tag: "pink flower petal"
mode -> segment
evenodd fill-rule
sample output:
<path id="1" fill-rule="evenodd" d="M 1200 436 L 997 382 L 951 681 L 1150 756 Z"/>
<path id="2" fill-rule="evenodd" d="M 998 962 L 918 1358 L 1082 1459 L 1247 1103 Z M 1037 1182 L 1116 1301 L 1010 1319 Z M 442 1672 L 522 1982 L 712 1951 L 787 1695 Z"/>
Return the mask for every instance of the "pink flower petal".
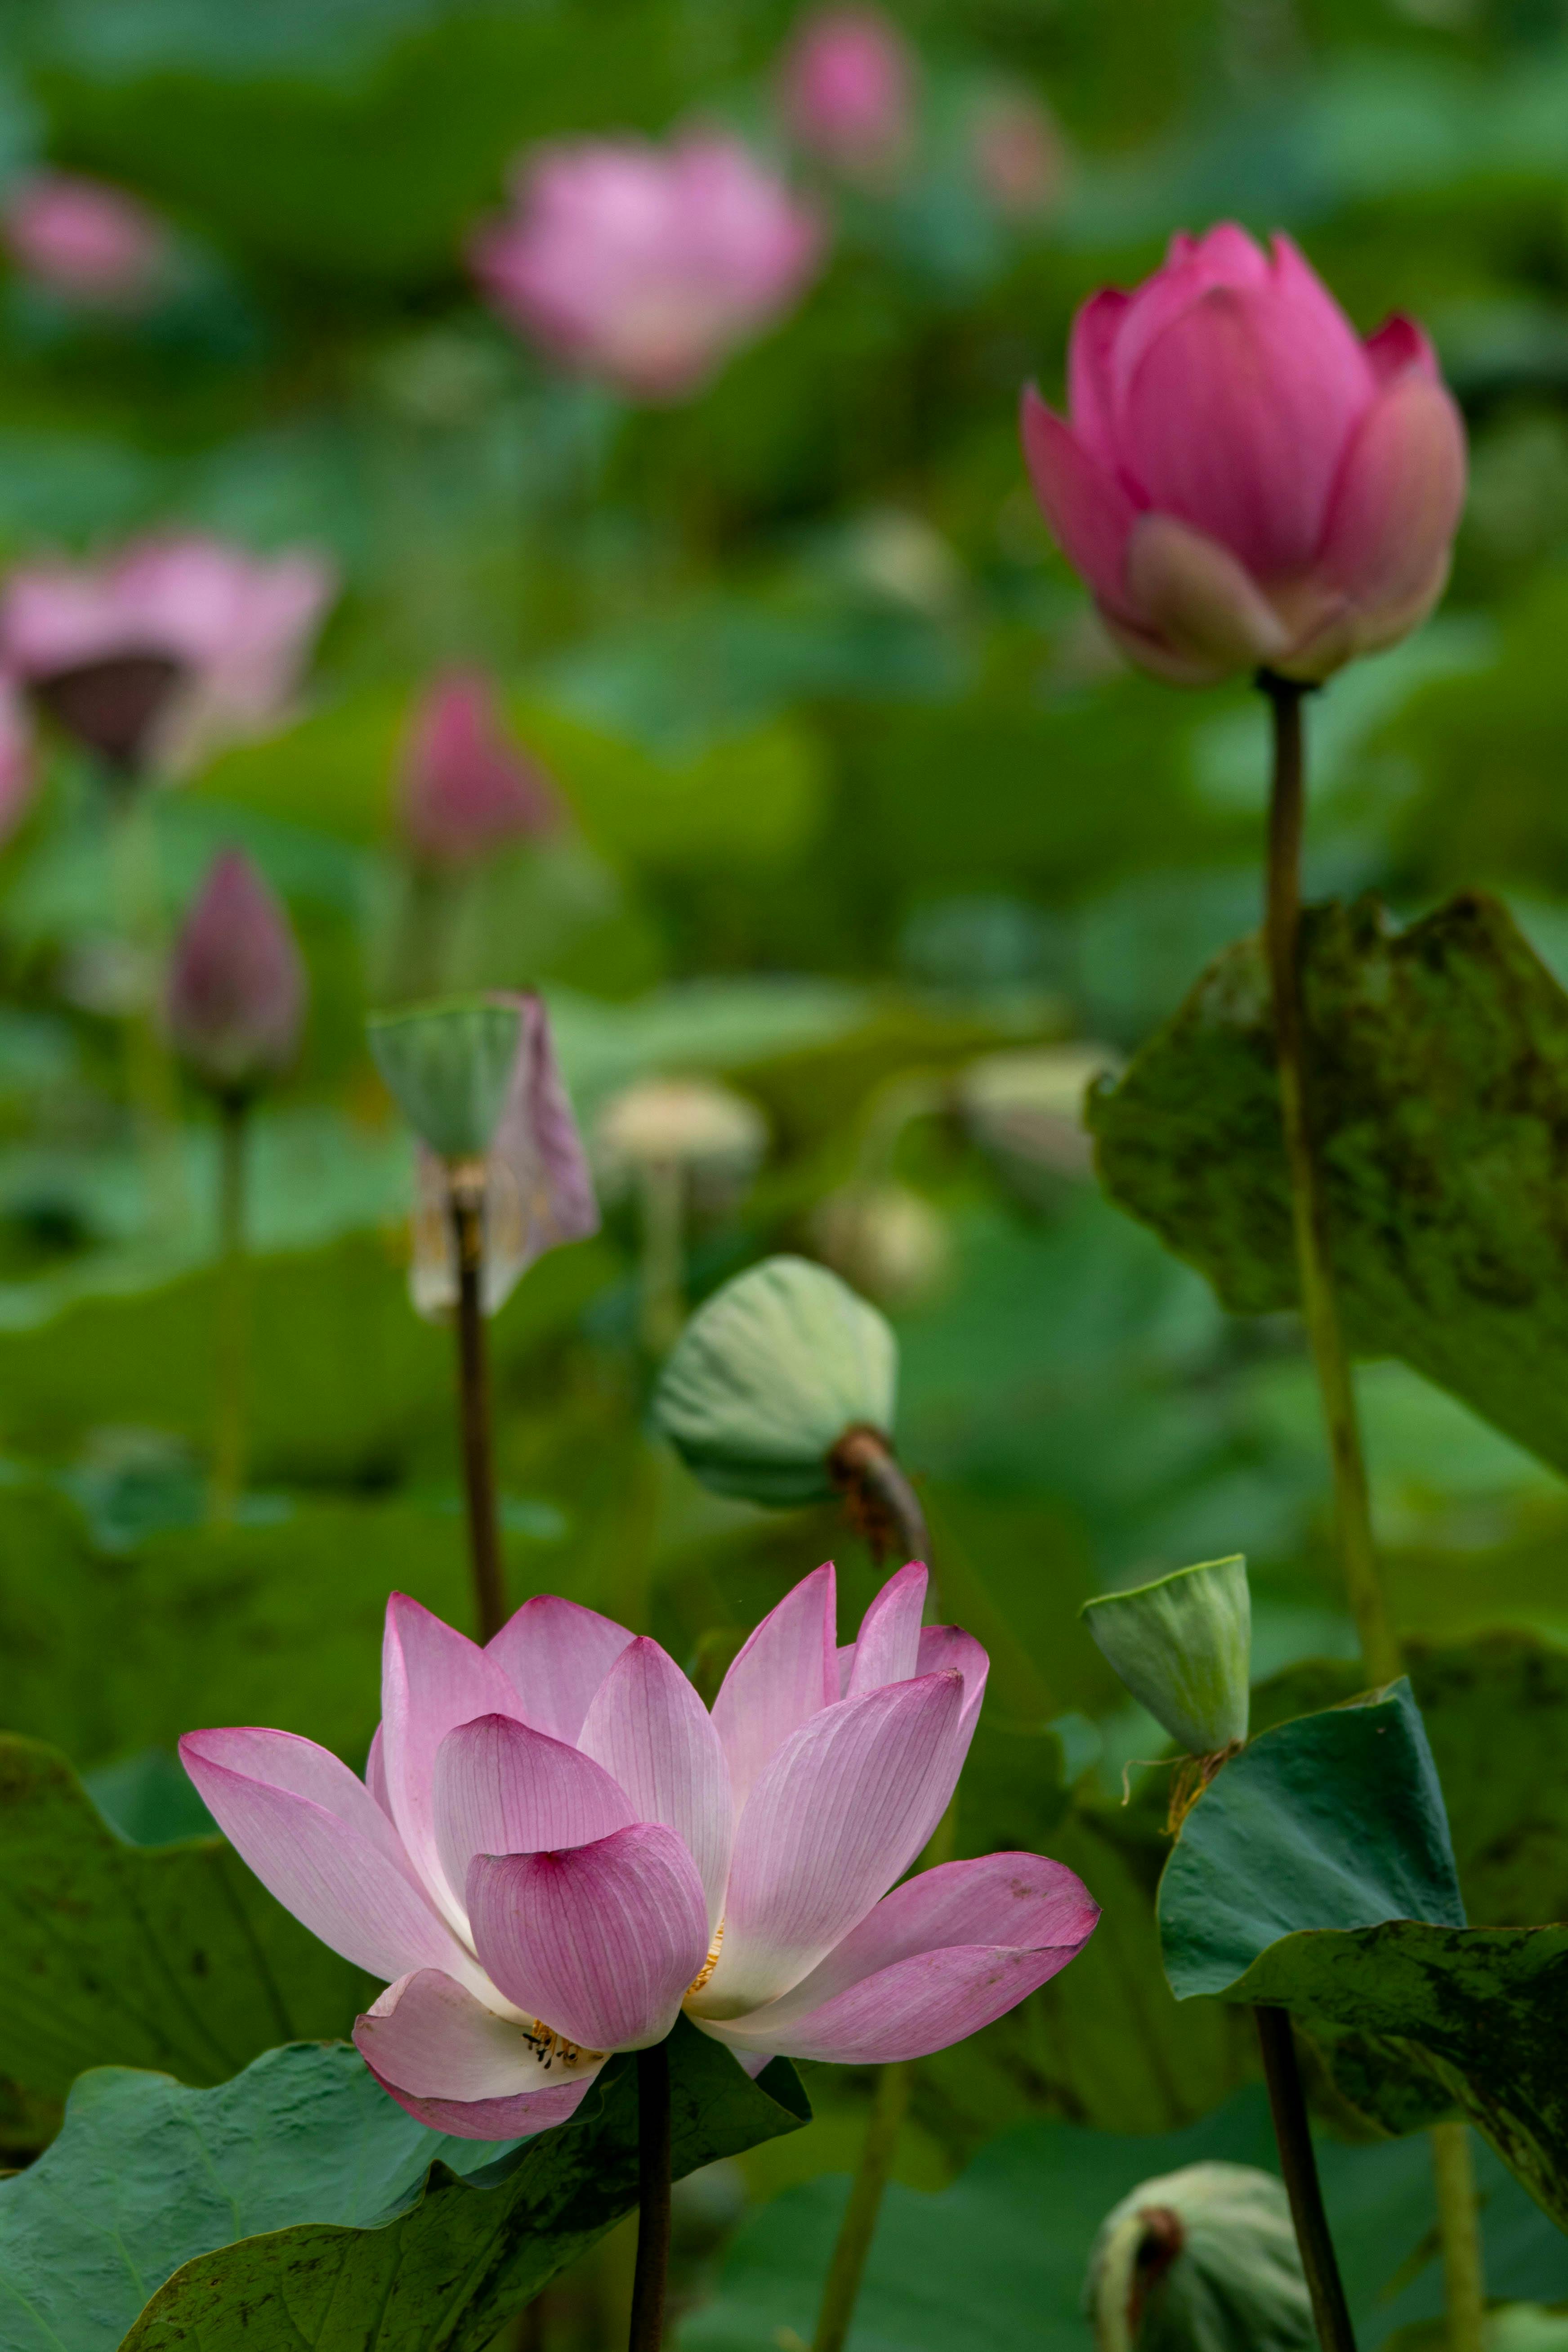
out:
<path id="1" fill-rule="evenodd" d="M 706 1894 L 710 1935 L 721 1916 L 732 1842 L 733 1812 L 727 1761 L 714 1724 L 693 1685 L 656 1642 L 639 1637 L 624 1649 L 590 1706 L 581 1736 L 583 1757 L 596 1759 L 630 1801 L 633 1818 L 666 1825 L 683 1840 L 696 1865 Z"/>
<path id="2" fill-rule="evenodd" d="M 463 1927 L 461 1887 L 449 1885 L 442 1870 L 435 1831 L 434 1781 L 437 1753 L 452 1729 L 487 1715 L 521 1716 L 522 1708 L 513 1685 L 492 1657 L 407 1596 L 394 1593 L 387 1605 L 383 1659 L 382 1761 L 390 1811 L 410 1858 L 427 1888 L 460 1933 Z"/>
<path id="3" fill-rule="evenodd" d="M 1235 224 L 1221 223 L 1198 239 L 1179 232 L 1172 238 L 1164 265 L 1132 291 L 1120 324 L 1110 361 L 1110 394 L 1112 411 L 1120 424 L 1131 380 L 1152 341 L 1213 288 L 1267 289 L 1270 279 L 1269 260 L 1252 237 Z"/>
<path id="4" fill-rule="evenodd" d="M 487 1646 L 487 1656 L 500 1665 L 514 1689 L 525 1719 L 535 1728 L 571 1745 L 577 1744 L 590 1703 L 618 1656 L 633 1638 L 628 1632 L 595 1611 L 562 1598 L 541 1595 L 525 1601 Z"/>
<path id="5" fill-rule="evenodd" d="M 686 1990 L 708 1957 L 707 1903 L 685 1843 L 663 1825 L 638 1823 L 595 1843 L 560 1853 L 475 1858 L 467 1890 L 476 1944 L 489 1972 L 509 1999 L 572 2043 L 597 2052 L 650 2046 L 670 2031 Z"/>
<path id="6" fill-rule="evenodd" d="M 1138 605 L 1164 641 L 1186 657 L 1226 670 L 1277 660 L 1287 649 L 1291 639 L 1279 614 L 1237 559 L 1215 541 L 1165 514 L 1146 514 L 1137 521 L 1128 542 L 1127 575 Z"/>
<path id="7" fill-rule="evenodd" d="M 384 1979 L 424 1966 L 470 1972 L 473 1965 L 438 1916 L 412 1872 L 395 1832 L 362 1782 L 337 1759 L 306 1739 L 274 1730 L 238 1728 L 190 1732 L 180 1742 L 180 1755 L 190 1778 L 223 1832 L 268 1891 L 331 1948 Z"/>
<path id="8" fill-rule="evenodd" d="M 460 1727 L 447 1737 L 437 1754 L 434 1776 L 434 1818 L 437 1844 L 447 1884 L 460 1897 L 474 1854 L 530 1853 L 591 1843 L 630 1824 L 637 1815 L 620 1788 L 600 1765 L 577 1750 L 509 1717 L 490 1715 Z"/>
<path id="9" fill-rule="evenodd" d="M 1113 351 L 1131 299 L 1121 290 L 1108 289 L 1096 293 L 1081 307 L 1073 322 L 1068 349 L 1068 407 L 1070 428 L 1078 442 L 1106 472 L 1114 475 L 1117 464 L 1112 381 Z"/>
<path id="10" fill-rule="evenodd" d="M 731 1665 L 714 1704 L 711 1717 L 728 1760 L 734 1807 L 738 1815 L 763 1766 L 793 1732 L 838 1696 L 835 1570 L 828 1562 L 800 1581 L 753 1631 Z"/>
<path id="11" fill-rule="evenodd" d="M 1102 604 L 1114 612 L 1130 613 L 1131 605 L 1123 568 L 1126 545 L 1137 511 L 1126 490 L 1091 455 L 1066 424 L 1049 410 L 1031 385 L 1023 394 L 1020 423 L 1025 456 L 1037 499 L 1060 548 Z"/>
<path id="12" fill-rule="evenodd" d="M 955 1737 L 964 1693 L 961 1674 L 941 1673 L 889 1685 L 837 1702 L 798 1729 L 761 1774 L 738 1825 L 720 1958 L 712 1979 L 694 2003 L 694 2012 L 731 2019 L 787 1990 L 824 1958 L 909 1866 L 950 1798 L 957 1775 Z"/>
<path id="13" fill-rule="evenodd" d="M 467 2103 L 536 2095 L 577 2083 L 581 2070 L 564 2071 L 561 2054 L 542 2048 L 529 2021 L 500 2014 L 447 1975 L 433 1969 L 411 1973 L 391 1986 L 354 2024 L 353 2042 L 379 2081 L 414 2096 Z"/>
<path id="14" fill-rule="evenodd" d="M 1334 496 L 1316 578 L 1345 593 L 1358 608 L 1358 650 L 1368 650 L 1405 633 L 1440 593 L 1447 555 L 1464 500 L 1466 476 L 1465 429 L 1447 388 L 1416 372 L 1405 372 L 1378 396 L 1352 445 Z"/>
<path id="15" fill-rule="evenodd" d="M 955 1625 L 921 1627 L 914 1673 L 921 1676 L 953 1669 L 963 1675 L 963 1699 L 955 1734 L 966 1755 L 988 1682 L 989 1655 L 977 1639 Z"/>
<path id="16" fill-rule="evenodd" d="M 888 1580 L 870 1604 L 862 1622 L 846 1696 L 856 1696 L 882 1685 L 908 1680 L 917 1673 L 922 1615 L 930 1577 L 923 1563 L 910 1563 Z"/>
<path id="17" fill-rule="evenodd" d="M 1440 381 L 1440 371 L 1430 340 L 1419 324 L 1402 314 L 1394 314 L 1365 341 L 1364 349 L 1379 388 L 1386 387 L 1399 376 L 1413 371 L 1435 382 Z"/>

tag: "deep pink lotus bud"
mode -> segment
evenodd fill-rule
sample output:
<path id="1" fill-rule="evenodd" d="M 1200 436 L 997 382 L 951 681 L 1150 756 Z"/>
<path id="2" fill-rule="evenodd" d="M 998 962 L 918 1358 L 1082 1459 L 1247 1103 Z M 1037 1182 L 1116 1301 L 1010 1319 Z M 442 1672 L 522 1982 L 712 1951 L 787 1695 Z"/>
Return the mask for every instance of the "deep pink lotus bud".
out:
<path id="1" fill-rule="evenodd" d="M 899 31 L 880 11 L 870 7 L 827 7 L 808 16 L 797 32 L 781 64 L 781 97 L 786 125 L 800 144 L 853 176 L 875 175 L 903 155 L 911 142 L 918 74 L 913 54 Z"/>
<path id="2" fill-rule="evenodd" d="M 999 214 L 1017 220 L 1037 217 L 1053 208 L 1062 196 L 1068 172 L 1067 152 L 1061 132 L 1049 110 L 1027 91 L 1019 89 L 997 91 L 979 105 L 970 128 L 970 149 L 973 170 L 982 192 Z"/>
<path id="3" fill-rule="evenodd" d="M 482 227 L 471 244 L 470 260 L 483 290 L 504 317 L 572 367 L 650 402 L 680 398 L 704 383 L 733 350 L 755 337 L 794 301 L 816 270 L 824 241 L 817 216 L 731 137 L 692 133 L 663 148 L 633 139 L 582 142 L 544 148 L 522 166 L 515 178 L 513 212 Z"/>
<path id="4" fill-rule="evenodd" d="M 157 216 L 129 192 L 83 176 L 47 171 L 32 174 L 12 189 L 0 215 L 0 236 L 13 262 L 35 283 L 70 300 L 114 309 L 135 310 L 155 295 L 171 268 L 172 247 L 168 232 Z"/>
<path id="5" fill-rule="evenodd" d="M 1315 682 L 1354 656 L 1394 644 L 1425 620 L 1442 593 L 1465 489 L 1464 426 L 1421 329 L 1396 316 L 1363 342 L 1289 238 L 1276 237 L 1268 257 L 1240 227 L 1223 224 L 1201 238 L 1174 237 L 1164 267 L 1133 292 L 1100 291 L 1077 315 L 1069 351 L 1069 423 L 1052 414 L 1031 387 L 1024 395 L 1022 434 L 1036 493 L 1064 552 L 1089 582 L 1108 627 L 1134 660 L 1167 679 L 1201 684 L 1253 666 Z"/>
<path id="6" fill-rule="evenodd" d="M 11 682 L 0 677 L 0 845 L 10 838 L 23 820 L 37 787 L 37 771 L 31 722 L 24 699 Z"/>
<path id="7" fill-rule="evenodd" d="M 416 856 L 431 864 L 456 866 L 475 862 L 510 842 L 540 837 L 557 828 L 561 807 L 544 772 L 506 736 L 493 686 L 481 673 L 452 672 L 435 680 L 416 709 L 403 762 L 401 812 L 404 834 Z"/>
<path id="8" fill-rule="evenodd" d="M 264 879 L 243 852 L 229 849 L 216 856 L 176 942 L 166 993 L 166 1022 L 173 1045 L 205 1084 L 223 1095 L 245 1096 L 288 1067 L 297 1050 L 305 1007 L 306 983 L 302 962 L 286 914 Z"/>
<path id="9" fill-rule="evenodd" d="M 63 725 L 115 767 L 132 773 L 152 763 L 177 771 L 227 741 L 260 731 L 285 716 L 336 583 L 332 565 L 315 553 L 298 549 L 265 558 L 213 538 L 191 535 L 139 541 L 106 562 L 29 564 L 12 571 L 0 603 L 0 661 L 23 680 Z"/>
<path id="10" fill-rule="evenodd" d="M 867 1610 L 856 1643 L 837 1646 L 832 1566 L 806 1577 L 752 1633 L 710 1710 L 661 1647 L 563 1598 L 532 1598 L 482 1650 L 402 1594 L 388 1602 L 383 1660 L 383 1716 L 363 1782 L 331 1752 L 285 1731 L 243 1728 L 190 1732 L 180 1744 L 187 1771 L 225 1833 L 270 1891 L 332 1949 L 388 1982 L 353 2035 L 373 2073 L 407 2110 L 435 2128 L 474 2138 L 519 2137 L 567 2119 L 611 2052 L 657 2043 L 682 2012 L 753 2070 L 771 2053 L 859 2064 L 916 2057 L 950 2045 L 1004 2014 L 1069 1963 L 1090 1936 L 1099 1913 L 1080 1882 L 1063 1864 L 1024 1852 L 949 1863 L 899 1884 L 945 1811 L 969 1746 L 987 1679 L 985 1651 L 959 1628 L 921 1625 L 927 1570 L 913 1563 L 891 1578 Z"/>

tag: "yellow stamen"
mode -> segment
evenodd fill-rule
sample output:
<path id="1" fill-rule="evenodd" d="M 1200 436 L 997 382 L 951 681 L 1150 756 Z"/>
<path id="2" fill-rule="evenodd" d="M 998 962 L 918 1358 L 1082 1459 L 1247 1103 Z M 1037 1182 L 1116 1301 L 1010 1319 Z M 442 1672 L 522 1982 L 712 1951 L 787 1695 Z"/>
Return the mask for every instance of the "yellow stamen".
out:
<path id="1" fill-rule="evenodd" d="M 581 2062 L 598 2063 L 608 2053 L 582 2048 L 536 2019 L 532 2025 L 522 2027 L 522 2037 L 533 2052 L 544 2071 L 548 2072 L 558 2062 L 566 2069 Z"/>
<path id="2" fill-rule="evenodd" d="M 703 1965 L 689 1988 L 685 1999 L 689 2000 L 704 1989 L 712 1976 L 718 1964 L 724 1935 L 724 1923 L 722 1918 L 718 1925 L 713 1944 Z"/>

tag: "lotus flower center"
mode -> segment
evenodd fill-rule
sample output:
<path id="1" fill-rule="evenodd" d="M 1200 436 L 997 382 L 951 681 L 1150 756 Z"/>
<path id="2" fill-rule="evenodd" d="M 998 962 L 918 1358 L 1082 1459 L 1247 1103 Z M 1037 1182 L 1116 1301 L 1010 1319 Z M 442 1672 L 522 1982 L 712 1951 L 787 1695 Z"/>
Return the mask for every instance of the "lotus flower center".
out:
<path id="1" fill-rule="evenodd" d="M 542 2070 L 548 2073 L 557 2064 L 566 2071 L 581 2062 L 597 2063 L 609 2053 L 584 2049 L 547 2026 L 541 2021 L 535 2020 L 532 2024 L 522 2028 L 522 2037 L 536 2057 Z"/>
<path id="2" fill-rule="evenodd" d="M 702 1991 L 714 1973 L 720 1958 L 724 1933 L 724 1921 L 721 1919 L 716 1931 L 713 1944 L 701 1968 L 688 1989 L 685 1999 L 689 2000 Z"/>

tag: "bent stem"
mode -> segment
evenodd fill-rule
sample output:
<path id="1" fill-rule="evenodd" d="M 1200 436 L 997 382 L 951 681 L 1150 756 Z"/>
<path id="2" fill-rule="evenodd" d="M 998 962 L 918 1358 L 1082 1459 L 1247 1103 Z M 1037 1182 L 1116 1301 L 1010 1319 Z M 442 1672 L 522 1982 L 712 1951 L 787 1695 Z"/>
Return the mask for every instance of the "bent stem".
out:
<path id="1" fill-rule="evenodd" d="M 906 2062 L 883 2064 L 873 2098 L 872 2111 L 824 2289 L 811 2352 L 842 2352 L 853 2315 L 909 2099 L 910 2068 Z"/>
<path id="2" fill-rule="evenodd" d="M 1255 2012 L 1276 2139 L 1319 2341 L 1323 2352 L 1357 2352 L 1349 2311 L 1325 2213 L 1289 2012 L 1281 2008 L 1258 2006 Z"/>
<path id="3" fill-rule="evenodd" d="M 671 2111 L 668 2042 L 637 2052 L 639 2218 L 627 2352 L 658 2352 L 663 2341 L 671 2210 Z"/>
<path id="4" fill-rule="evenodd" d="M 248 1388 L 248 1269 L 247 1253 L 247 1164 L 250 1105 L 245 1095 L 228 1093 L 219 1100 L 218 1246 L 213 1463 L 210 1506 L 212 1518 L 216 1526 L 231 1525 L 245 1484 Z"/>
<path id="5" fill-rule="evenodd" d="M 923 1559 L 929 1546 L 926 1521 L 917 1496 L 885 1435 L 868 1424 L 852 1427 L 837 1442 L 827 1459 L 832 1482 L 845 1496 L 847 1515 L 854 1528 L 867 1541 L 879 1566 L 894 1551 L 906 1561 Z"/>
<path id="6" fill-rule="evenodd" d="M 457 1320 L 460 1430 L 469 1554 L 479 1638 L 487 1643 L 505 1622 L 506 1612 L 498 1507 L 493 1466 L 489 1389 L 482 1297 L 484 1250 L 484 1166 L 480 1162 L 457 1162 L 450 1169 L 448 1203 L 458 1279 Z"/>
<path id="7" fill-rule="evenodd" d="M 1301 842 L 1304 813 L 1302 701 L 1308 688 L 1264 670 L 1258 682 L 1270 703 L 1273 724 L 1273 773 L 1269 816 L 1266 933 L 1280 1099 L 1301 1303 L 1327 1429 L 1332 1468 L 1336 1546 L 1369 1681 L 1381 1685 L 1400 1672 L 1399 1650 L 1381 1586 L 1372 1535 L 1368 1487 L 1355 1395 L 1333 1287 L 1323 1189 L 1312 1143 L 1307 1109 L 1303 1008 L 1300 961 Z"/>
<path id="8" fill-rule="evenodd" d="M 1449 2352 L 1482 2352 L 1486 2337 L 1484 2278 L 1472 2150 L 1468 2126 L 1459 2121 L 1433 2125 L 1430 2133 L 1441 2246 Z"/>

